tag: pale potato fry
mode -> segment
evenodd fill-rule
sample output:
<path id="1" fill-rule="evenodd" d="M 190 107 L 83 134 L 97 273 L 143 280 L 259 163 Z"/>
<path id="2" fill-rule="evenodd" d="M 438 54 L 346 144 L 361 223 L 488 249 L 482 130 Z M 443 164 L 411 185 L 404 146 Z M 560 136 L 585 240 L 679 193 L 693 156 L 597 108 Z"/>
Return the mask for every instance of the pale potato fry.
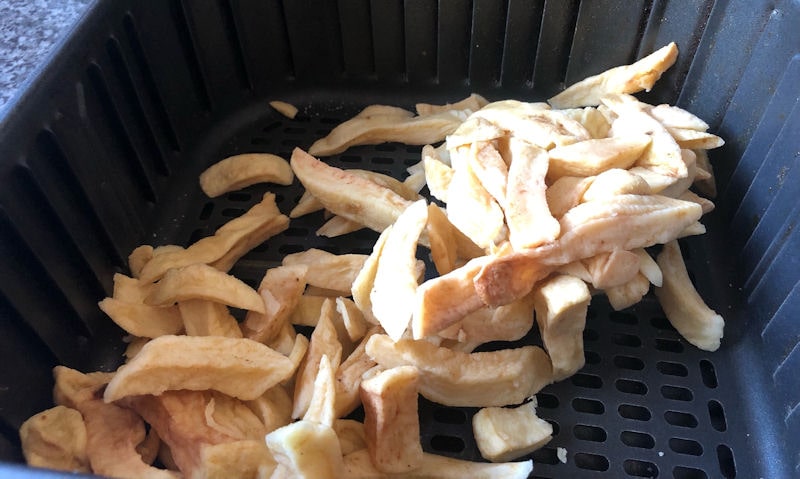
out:
<path id="1" fill-rule="evenodd" d="M 263 277 L 258 289 L 258 293 L 262 299 L 265 309 L 263 313 L 248 311 L 244 321 L 240 326 L 244 336 L 259 342 L 267 342 L 275 338 L 285 323 L 289 322 L 289 317 L 299 301 L 305 288 L 308 275 L 308 266 L 301 264 L 289 266 L 282 266 L 268 269 Z"/>
<path id="2" fill-rule="evenodd" d="M 648 114 L 648 105 L 639 102 L 633 97 L 626 95 L 609 95 L 602 98 L 603 103 L 613 110 L 619 117 L 612 123 L 611 136 L 647 135 L 651 137 L 651 143 L 636 160 L 635 165 L 649 168 L 658 173 L 675 178 L 684 178 L 688 175 L 685 164 L 681 157 L 680 147 L 669 132 L 663 125 Z"/>
<path id="3" fill-rule="evenodd" d="M 335 302 L 331 299 L 327 299 L 323 304 L 319 321 L 311 336 L 308 350 L 297 372 L 294 393 L 292 418 L 296 419 L 305 415 L 310 405 L 314 389 L 314 385 L 322 356 L 327 355 L 334 369 L 338 368 L 342 358 L 342 346 L 339 341 L 332 319 L 335 309 Z"/>
<path id="4" fill-rule="evenodd" d="M 717 192 L 713 168 L 709 160 L 706 150 L 694 150 L 696 157 L 696 165 L 699 170 L 706 173 L 707 178 L 702 178 L 698 175 L 695 179 L 694 186 L 700 194 L 712 199 L 716 197 Z"/>
<path id="5" fill-rule="evenodd" d="M 640 301 L 649 290 L 650 282 L 646 276 L 640 272 L 630 280 L 622 285 L 606 288 L 604 291 L 608 298 L 610 304 L 615 311 L 619 311 L 632 306 Z"/>
<path id="6" fill-rule="evenodd" d="M 311 192 L 327 209 L 333 213 L 364 225 L 375 231 L 381 232 L 394 221 L 412 203 L 390 189 L 348 171 L 326 165 L 310 155 L 297 148 L 292 153 L 291 165 L 298 178 L 307 190 Z"/>
<path id="7" fill-rule="evenodd" d="M 235 440 L 260 439 L 266 433 L 264 424 L 251 408 L 242 401 L 223 394 L 212 392 L 208 395 L 207 403 L 203 411 L 204 420 L 207 426 L 219 433 L 227 436 Z"/>
<path id="8" fill-rule="evenodd" d="M 646 195 L 651 193 L 650 185 L 642 177 L 623 169 L 613 168 L 602 172 L 595 177 L 583 194 L 582 201 L 585 202 L 622 194 L 631 194 Z"/>
<path id="9" fill-rule="evenodd" d="M 596 139 L 607 138 L 611 123 L 604 114 L 594 107 L 586 107 L 584 108 L 578 108 L 563 110 L 561 111 L 573 120 L 577 121 L 586 128 L 592 138 Z"/>
<path id="10" fill-rule="evenodd" d="M 372 309 L 371 293 L 374 283 L 378 268 L 379 260 L 392 228 L 390 224 L 379 236 L 373 247 L 372 251 L 354 280 L 351 287 L 352 298 L 364 316 L 366 320 L 373 324 L 380 324 L 374 315 Z"/>
<path id="11" fill-rule="evenodd" d="M 411 319 L 417 287 L 416 262 L 416 251 L 419 237 L 427 222 L 428 209 L 425 200 L 420 200 L 407 208 L 395 222 L 387 238 L 378 262 L 377 269 L 370 294 L 373 315 L 392 339 L 398 340 L 406 330 Z"/>
<path id="12" fill-rule="evenodd" d="M 629 251 L 621 250 L 616 250 L 609 252 L 605 252 L 583 260 L 590 275 L 592 285 L 598 289 L 604 289 L 624 284 L 634 278 L 640 269 L 640 257 L 636 254 Z"/>
<path id="13" fill-rule="evenodd" d="M 272 454 L 279 464 L 286 468 L 287 477 L 293 478 L 322 479 L 337 479 L 345 477 L 344 467 L 340 444 L 333 429 L 329 426 L 315 422 L 300 420 L 276 430 L 266 435 L 266 443 Z"/>
<path id="14" fill-rule="evenodd" d="M 423 452 L 420 440 L 420 429 L 417 404 L 419 373 L 414 366 L 399 366 L 381 372 L 361 382 L 360 395 L 365 412 L 364 427 L 367 447 L 373 464 L 380 471 L 390 473 L 403 473 L 414 470 L 421 464 Z"/>
<path id="15" fill-rule="evenodd" d="M 600 74 L 589 77 L 572 85 L 547 101 L 555 108 L 571 108 L 598 105 L 602 97 L 610 93 L 634 93 L 644 90 L 649 91 L 665 71 L 675 63 L 678 53 L 677 47 L 674 42 L 661 48 L 632 64 L 612 68 Z"/>
<path id="16" fill-rule="evenodd" d="M 420 193 L 422 189 L 426 186 L 426 179 L 424 169 L 421 169 L 410 174 L 403 181 L 403 185 L 407 186 L 410 190 L 418 194 Z"/>
<path id="17" fill-rule="evenodd" d="M 284 387 L 280 385 L 276 385 L 266 391 L 263 395 L 256 399 L 243 402 L 259 419 L 264 427 L 265 434 L 291 423 L 292 399 Z M 307 346 L 308 340 L 302 336 L 298 337 L 302 337 Z"/>
<path id="18" fill-rule="evenodd" d="M 448 200 L 447 192 L 453 175 L 453 171 L 451 167 L 440 160 L 439 156 L 436 152 L 436 149 L 427 144 L 422 151 L 425 178 L 430 194 L 441 201 L 446 203 Z"/>
<path id="19" fill-rule="evenodd" d="M 367 259 L 368 255 L 356 254 L 350 254 L 336 255 L 320 249 L 312 248 L 302 252 L 286 255 L 281 263 L 285 266 L 302 265 L 307 266 L 306 281 L 309 285 L 341 292 L 343 297 L 349 295 L 353 282 Z"/>
<path id="20" fill-rule="evenodd" d="M 592 277 L 582 260 L 577 260 L 560 266 L 556 269 L 556 273 L 573 276 L 582 280 L 587 283 L 592 284 Z"/>
<path id="21" fill-rule="evenodd" d="M 126 276 L 120 273 L 115 273 L 113 277 L 113 287 L 112 298 L 127 303 L 137 303 L 142 304 L 147 296 L 153 291 L 154 284 L 144 282 L 138 279 Z"/>
<path id="22" fill-rule="evenodd" d="M 214 198 L 231 191 L 235 191 L 259 183 L 274 183 L 282 185 L 288 185 L 292 183 L 294 175 L 287 161 L 278 156 L 266 153 L 247 153 L 232 156 L 224 159 L 211 166 L 202 173 L 199 179 L 201 188 L 208 197 Z"/>
<path id="23" fill-rule="evenodd" d="M 134 249 L 129 256 L 128 259 L 129 268 L 133 277 L 138 278 L 144 265 L 153 257 L 154 249 L 151 245 L 141 245 Z"/>
<path id="24" fill-rule="evenodd" d="M 366 352 L 366 344 L 370 336 L 384 332 L 379 326 L 375 326 L 368 331 L 362 340 L 350 355 L 341 364 L 336 373 L 336 413 L 337 417 L 343 417 L 349 414 L 360 405 L 359 387 L 362 380 L 362 375 L 377 365 Z"/>
<path id="25" fill-rule="evenodd" d="M 314 422 L 332 427 L 336 416 L 335 408 L 336 396 L 334 369 L 328 356 L 324 354 L 320 360 L 316 378 L 314 379 L 313 388 L 308 408 L 303 417 L 304 421 Z"/>
<path id="26" fill-rule="evenodd" d="M 461 147 L 456 151 L 451 151 L 451 158 L 454 168 L 454 172 L 447 191 L 448 202 L 446 211 L 449 221 L 471 239 L 474 243 L 483 248 L 501 242 L 507 235 L 507 229 L 505 225 L 503 211 L 496 201 L 485 189 L 476 175 L 469 166 L 467 159 L 470 149 L 466 147 Z"/>
<path id="27" fill-rule="evenodd" d="M 701 235 L 706 233 L 706 229 L 704 225 L 698 221 L 696 221 L 688 226 L 683 230 L 681 232 L 677 237 L 677 239 L 689 236 Z"/>
<path id="28" fill-rule="evenodd" d="M 527 479 L 533 468 L 532 460 L 520 462 L 502 463 L 490 463 L 466 461 L 427 453 L 423 453 L 422 461 L 418 468 L 403 475 L 406 479 L 461 479 L 465 478 L 478 479 L 492 479 L 496 478 L 515 479 Z M 396 475 L 385 474 L 376 469 L 372 463 L 368 451 L 364 449 L 350 453 L 344 457 L 344 479 L 390 479 Z"/>
<path id="29" fill-rule="evenodd" d="M 453 150 L 459 147 L 469 145 L 475 142 L 489 142 L 501 138 L 507 134 L 506 130 L 494 122 L 476 115 L 471 115 L 468 119 L 461 124 L 456 131 L 447 136 L 445 145 L 448 150 Z"/>
<path id="30" fill-rule="evenodd" d="M 363 423 L 350 419 L 337 419 L 332 426 L 340 443 L 341 451 L 344 456 L 359 450 L 366 449 L 366 438 Z"/>
<path id="31" fill-rule="evenodd" d="M 429 399 L 442 405 L 468 407 L 502 406 L 521 403 L 552 381 L 552 367 L 546 353 L 541 348 L 533 346 L 467 354 L 436 346 L 426 341 L 404 339 L 394 343 L 388 336 L 377 334 L 368 339 L 366 351 L 381 367 L 388 368 L 406 365 L 415 366 L 420 372 L 419 393 Z"/>
<path id="32" fill-rule="evenodd" d="M 556 180 L 547 188 L 545 193 L 549 209 L 553 217 L 560 218 L 569 210 L 580 203 L 586 191 L 594 180 L 594 177 L 585 177 L 562 176 Z"/>
<path id="33" fill-rule="evenodd" d="M 718 349 L 723 336 L 724 322 L 723 318 L 707 306 L 697 292 L 688 275 L 677 241 L 673 240 L 664 244 L 662 251 L 657 257 L 657 261 L 663 273 L 663 286 L 655 289 L 655 293 L 669 321 L 688 342 L 703 350 L 714 351 Z"/>
<path id="34" fill-rule="evenodd" d="M 85 424 L 81 413 L 74 409 L 59 405 L 34 415 L 20 425 L 19 433 L 22 451 L 26 461 L 31 466 L 65 471 L 84 472 L 91 472 L 87 455 L 87 433 Z"/>
<path id="35" fill-rule="evenodd" d="M 584 366 L 585 361 L 583 343 L 583 334 L 591 295 L 584 281 L 575 277 L 564 275 L 556 275 L 537 285 L 532 294 L 537 322 L 545 349 L 549 354 L 553 370 L 553 383 L 571 376 Z"/>
<path id="36" fill-rule="evenodd" d="M 411 145 L 423 145 L 441 141 L 449 134 L 456 130 L 466 117 L 466 112 L 450 110 L 413 117 L 395 115 L 376 115 L 366 109 L 354 117 L 338 125 L 325 137 L 314 142 L 309 149 L 309 154 L 316 156 L 328 156 L 340 153 L 352 146 L 359 145 L 371 145 L 389 142 L 400 142 Z"/>
<path id="37" fill-rule="evenodd" d="M 126 360 L 129 360 L 137 354 L 146 343 L 150 341 L 150 338 L 142 338 L 130 336 L 125 337 L 127 338 L 123 338 L 124 342 L 128 343 L 124 353 Z"/>
<path id="38" fill-rule="evenodd" d="M 97 304 L 101 310 L 105 313 L 119 326 L 127 332 L 135 336 L 152 338 L 167 334 L 177 334 L 182 331 L 184 327 L 180 312 L 176 306 L 164 307 L 157 307 L 139 303 L 121 301 L 113 298 L 105 298 Z"/>
<path id="39" fill-rule="evenodd" d="M 337 237 L 363 229 L 364 225 L 342 217 L 340 216 L 333 216 L 316 231 L 315 235 L 331 238 Z"/>
<path id="40" fill-rule="evenodd" d="M 551 181 L 563 176 L 578 176 L 583 177 L 597 175 L 608 169 L 615 168 L 626 169 L 633 165 L 651 143 L 651 137 L 644 134 L 632 134 L 623 136 L 586 140 L 567 145 L 554 148 L 548 152 L 550 157 L 548 177 Z"/>
<path id="41" fill-rule="evenodd" d="M 284 116 L 289 119 L 294 119 L 299 111 L 297 107 L 287 102 L 276 100 L 268 102 L 271 107 L 278 112 Z"/>
<path id="42" fill-rule="evenodd" d="M 687 190 L 677 198 L 686 201 L 690 201 L 698 204 L 701 206 L 703 214 L 704 215 L 714 210 L 715 205 L 710 199 L 704 198 L 689 190 Z"/>
<path id="43" fill-rule="evenodd" d="M 436 204 L 428 204 L 428 216 L 426 228 L 430 244 L 430 250 L 431 258 L 439 275 L 446 274 L 455 269 L 458 256 L 457 248 L 453 247 L 454 240 L 454 235 L 456 230 L 447 218 L 446 214 Z"/>
<path id="44" fill-rule="evenodd" d="M 644 248 L 636 248 L 631 251 L 638 256 L 640 260 L 640 273 L 647 278 L 649 282 L 658 287 L 662 286 L 663 276 L 661 270 L 657 263 Z"/>
<path id="45" fill-rule="evenodd" d="M 407 200 L 414 201 L 420 199 L 418 192 L 404 182 L 398 180 L 393 177 L 384 174 L 369 170 L 359 169 L 348 169 L 346 171 L 372 181 L 379 185 L 390 189 Z M 422 170 L 421 164 L 418 169 Z"/>
<path id="46" fill-rule="evenodd" d="M 501 207 L 506 208 L 506 189 L 509 179 L 508 165 L 495 146 L 490 142 L 475 142 L 471 144 L 469 153 L 466 157 L 469 167 L 474 173 L 481 183 L 486 191 L 490 194 Z"/>
<path id="47" fill-rule="evenodd" d="M 687 129 L 704 132 L 709 129 L 709 125 L 704 121 L 693 114 L 683 109 L 676 106 L 665 104 L 661 104 L 650 108 L 650 114 L 668 128 L 674 128 Z"/>
<path id="48" fill-rule="evenodd" d="M 681 148 L 694 149 L 703 149 L 705 150 L 717 148 L 723 146 L 725 142 L 720 137 L 704 131 L 699 131 L 691 129 L 667 127 L 667 129 Z"/>
<path id="49" fill-rule="evenodd" d="M 289 359 L 264 345 L 251 340 L 220 337 L 162 336 L 148 342 L 130 362 L 119 369 L 104 391 L 104 401 L 112 402 L 127 396 L 146 394 L 159 394 L 165 391 L 178 389 L 199 390 L 211 389 L 243 399 L 255 399 L 271 387 L 287 378 L 293 372 L 293 365 Z"/>
<path id="50" fill-rule="evenodd" d="M 521 299 L 497 308 L 483 307 L 476 311 L 465 316 L 461 322 L 439 332 L 440 336 L 458 340 L 461 343 L 467 343 L 475 345 L 469 351 L 481 344 L 493 341 L 515 341 L 524 337 L 531 328 L 534 322 L 534 309 L 531 294 Z"/>
<path id="51" fill-rule="evenodd" d="M 696 155 L 692 150 L 686 149 L 681 149 L 681 157 L 686 166 L 687 172 L 686 177 L 680 178 L 659 192 L 660 195 L 666 196 L 674 198 L 678 198 L 686 192 L 691 186 L 694 181 L 697 174 L 696 159 Z"/>
<path id="52" fill-rule="evenodd" d="M 227 307 L 223 304 L 200 299 L 189 299 L 191 300 L 179 301 L 178 307 L 187 336 L 222 336 L 234 338 L 244 337 L 237 321 L 230 313 Z"/>
<path id="53" fill-rule="evenodd" d="M 536 415 L 535 402 L 530 402 L 515 408 L 504 408 L 492 407 L 480 409 L 472 418 L 472 428 L 478 449 L 483 457 L 492 462 L 506 462 L 527 455 L 543 446 L 552 439 L 553 428 L 551 424 Z"/>
<path id="54" fill-rule="evenodd" d="M 516 138 L 510 138 L 509 145 L 511 163 L 508 173 L 507 201 L 505 202 L 504 211 L 509 232 L 509 240 L 515 249 L 531 248 L 556 239 L 560 232 L 560 224 L 551 214 L 547 203 L 545 177 L 548 172 L 549 159 L 546 151 Z"/>
<path id="55" fill-rule="evenodd" d="M 208 479 L 223 479 L 232 478 L 253 479 L 269 477 L 275 469 L 277 464 L 263 440 L 256 440 L 249 439 L 237 441 L 204 445 L 200 450 L 200 466 L 194 471 L 195 477 L 202 477 Z"/>
<path id="56" fill-rule="evenodd" d="M 436 105 L 424 103 L 416 103 L 415 108 L 418 115 L 426 115 L 453 110 L 467 110 L 476 111 L 489 103 L 484 97 L 473 92 L 471 95 L 463 99 L 452 104 L 448 103 L 443 105 Z"/>
<path id="57" fill-rule="evenodd" d="M 227 305 L 260 313 L 266 313 L 264 301 L 258 293 L 243 282 L 234 277 L 205 264 L 198 263 L 176 269 L 169 270 L 159 282 L 145 300 L 146 304 L 161 306 L 168 306 L 178 302 L 193 299 L 203 299 L 222 303 Z"/>
<path id="58" fill-rule="evenodd" d="M 304 359 L 309 347 L 310 342 L 306 337 L 300 334 L 295 334 L 293 346 L 287 356 L 293 364 L 292 375 L 286 380 L 281 383 L 287 387 L 295 385 L 293 382 L 295 374 L 299 369 L 303 359 Z"/>
<path id="59" fill-rule="evenodd" d="M 229 268 L 221 270 L 227 271 L 237 259 L 253 247 L 284 230 L 288 227 L 289 218 L 281 214 L 277 207 L 274 193 L 265 193 L 261 201 L 244 214 L 224 224 L 211 236 L 200 239 L 188 248 L 172 247 L 165 249 L 161 247 L 155 249 L 153 258 L 145 264 L 140 273 L 140 280 L 145 283 L 156 281 L 162 277 L 169 269 L 182 267 L 197 263 L 212 264 L 219 261 Z"/>
<path id="60" fill-rule="evenodd" d="M 321 201 L 314 196 L 313 196 L 307 189 L 301 196 L 294 208 L 290 211 L 289 217 L 293 219 L 318 211 L 322 210 L 325 208 Z"/>
<path id="61" fill-rule="evenodd" d="M 326 297 L 304 294 L 298 299 L 298 303 L 292 311 L 288 321 L 293 325 L 308 326 L 315 327 L 319 319 L 321 309 Z"/>
<path id="62" fill-rule="evenodd" d="M 285 321 L 284 321 L 276 336 L 269 341 L 265 343 L 270 348 L 290 358 L 293 350 L 297 347 L 296 339 L 298 335 L 291 324 Z"/>
<path id="63" fill-rule="evenodd" d="M 336 311 L 341 317 L 349 340 L 354 342 L 360 340 L 366 332 L 368 326 L 363 314 L 352 300 L 342 297 L 336 297 Z"/>
<path id="64" fill-rule="evenodd" d="M 113 377 L 115 373 L 97 372 L 87 373 L 85 374 L 73 369 L 61 365 L 53 367 L 53 375 L 55 383 L 53 391 L 53 397 L 56 405 L 60 405 L 74 409 L 78 409 L 78 405 L 82 402 L 94 398 L 96 394 L 104 388 Z"/>

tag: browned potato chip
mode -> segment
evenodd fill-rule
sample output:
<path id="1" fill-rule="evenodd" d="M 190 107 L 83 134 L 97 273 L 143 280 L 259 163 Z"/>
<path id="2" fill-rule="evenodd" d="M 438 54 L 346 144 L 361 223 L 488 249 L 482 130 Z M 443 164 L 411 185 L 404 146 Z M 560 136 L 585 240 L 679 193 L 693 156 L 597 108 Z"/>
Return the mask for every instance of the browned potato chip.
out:
<path id="1" fill-rule="evenodd" d="M 97 304 L 101 310 L 105 313 L 119 326 L 127 332 L 135 336 L 151 338 L 171 334 L 177 334 L 182 331 L 184 327 L 180 312 L 176 306 L 164 307 L 159 307 L 138 303 L 121 301 L 113 298 L 105 298 Z"/>
<path id="2" fill-rule="evenodd" d="M 134 249 L 129 256 L 128 259 L 129 268 L 133 277 L 138 278 L 144 265 L 153 257 L 154 248 L 149 245 L 141 245 Z"/>
<path id="3" fill-rule="evenodd" d="M 368 325 L 363 314 L 354 302 L 348 298 L 340 297 L 336 297 L 336 310 L 341 317 L 350 341 L 358 341 L 366 334 Z"/>
<path id="4" fill-rule="evenodd" d="M 303 421 L 309 421 L 314 422 L 332 427 L 336 418 L 335 409 L 336 396 L 335 379 L 334 375 L 335 369 L 327 355 L 323 355 L 320 360 L 316 378 L 314 379 L 313 388 L 308 408 L 303 417 Z"/>
<path id="5" fill-rule="evenodd" d="M 515 341 L 524 337 L 534 324 L 534 311 L 532 297 L 529 295 L 519 300 L 496 308 L 485 306 L 478 310 L 465 316 L 463 320 L 447 330 L 439 332 L 440 336 L 455 339 L 462 343 L 469 343 L 477 345 L 493 341 Z"/>
<path id="6" fill-rule="evenodd" d="M 289 317 L 299 301 L 305 288 L 308 269 L 307 265 L 295 265 L 272 268 L 267 270 L 259 286 L 259 292 L 265 306 L 265 312 L 261 313 L 250 311 L 241 325 L 241 329 L 245 337 L 261 342 L 268 342 L 277 336 L 283 325 L 289 321 Z"/>
<path id="7" fill-rule="evenodd" d="M 388 473 L 402 473 L 414 470 L 421 464 L 423 452 L 420 440 L 420 429 L 417 404 L 419 373 L 414 366 L 399 366 L 381 372 L 361 382 L 360 395 L 365 412 L 364 427 L 367 446 L 373 464 L 378 470 Z"/>
<path id="8" fill-rule="evenodd" d="M 127 396 L 146 394 L 159 394 L 165 391 L 178 389 L 199 390 L 211 389 L 243 399 L 255 399 L 271 387 L 287 378 L 294 369 L 289 359 L 264 345 L 251 340 L 221 337 L 162 336 L 147 343 L 131 361 L 120 368 L 106 388 L 104 395 L 105 401 L 112 402 Z"/>
<path id="9" fill-rule="evenodd" d="M 268 433 L 292 422 L 291 416 L 292 404 L 292 399 L 284 387 L 279 384 L 267 390 L 261 397 L 244 403 L 258 418 L 264 426 L 265 433 Z M 298 337 L 302 337 L 306 345 L 308 342 L 303 335 Z"/>
<path id="10" fill-rule="evenodd" d="M 401 340 L 395 343 L 388 336 L 379 334 L 371 337 L 366 346 L 367 353 L 382 367 L 389 368 L 406 365 L 415 366 L 420 372 L 419 392 L 427 398 L 442 405 L 465 407 L 503 406 L 511 404 L 519 404 L 552 381 L 552 367 L 546 353 L 540 348 L 535 346 L 467 354 L 440 347 L 423 340 Z"/>
<path id="11" fill-rule="evenodd" d="M 297 107 L 287 102 L 276 100 L 269 102 L 269 105 L 278 112 L 284 116 L 289 119 L 293 119 L 297 116 L 298 111 Z"/>
<path id="12" fill-rule="evenodd" d="M 216 163 L 204 171 L 200 176 L 200 186 L 204 193 L 212 199 L 228 192 L 235 191 L 259 183 L 274 183 L 282 185 L 288 185 L 292 183 L 294 175 L 287 161 L 278 156 L 266 153 L 249 153 L 231 156 Z"/>
<path id="13" fill-rule="evenodd" d="M 333 428 L 340 443 L 342 454 L 345 456 L 351 453 L 362 449 L 366 449 L 366 438 L 363 423 L 350 419 L 337 419 L 334 423 Z"/>
<path id="14" fill-rule="evenodd" d="M 364 373 L 372 368 L 376 365 L 375 361 L 366 353 L 366 343 L 372 335 L 382 333 L 381 328 L 377 326 L 372 328 L 367 332 L 362 340 L 354 350 L 341 364 L 336 373 L 336 413 L 337 417 L 343 417 L 349 414 L 360 405 L 359 387 Z"/>
<path id="15" fill-rule="evenodd" d="M 351 289 L 353 300 L 363 314 L 366 320 L 373 324 L 380 324 L 374 315 L 372 309 L 371 293 L 377 272 L 380 256 L 393 227 L 390 224 L 379 236 L 374 245 L 371 253 L 365 262 L 352 284 Z"/>
<path id="16" fill-rule="evenodd" d="M 178 302 L 178 307 L 186 333 L 190 336 L 222 336 L 234 338 L 242 338 L 242 332 L 236 319 L 230 313 L 227 307 L 223 304 L 200 299 L 191 299 Z"/>
<path id="17" fill-rule="evenodd" d="M 264 301 L 258 293 L 243 282 L 234 277 L 202 263 L 198 263 L 180 268 L 169 270 L 144 301 L 148 304 L 166 306 L 182 301 L 193 299 L 203 299 L 222 303 L 227 305 L 260 313 L 266 313 Z"/>
<path id="18" fill-rule="evenodd" d="M 208 479 L 249 478 L 269 477 L 277 464 L 263 440 L 254 440 L 250 439 L 216 444 L 204 445 L 200 451 L 200 466 L 194 473 L 196 477 L 202 477 Z"/>
<path id="19" fill-rule="evenodd" d="M 312 248 L 302 252 L 290 254 L 285 256 L 282 263 L 285 266 L 302 265 L 307 266 L 306 281 L 309 285 L 341 292 L 343 296 L 349 295 L 353 282 L 367 259 L 367 255 L 357 254 L 348 254 L 336 255 L 320 249 Z"/>
<path id="20" fill-rule="evenodd" d="M 296 218 L 318 211 L 322 210 L 325 208 L 323 204 L 307 190 L 301 195 L 301 196 L 294 208 L 290 211 L 289 218 Z"/>

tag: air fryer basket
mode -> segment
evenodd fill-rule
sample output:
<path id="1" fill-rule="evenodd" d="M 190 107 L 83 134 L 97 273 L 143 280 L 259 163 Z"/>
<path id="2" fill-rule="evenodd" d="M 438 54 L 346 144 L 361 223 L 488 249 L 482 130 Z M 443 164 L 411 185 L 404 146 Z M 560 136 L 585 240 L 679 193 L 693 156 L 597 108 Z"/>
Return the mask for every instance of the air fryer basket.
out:
<path id="1" fill-rule="evenodd" d="M 615 313 L 601 295 L 592 300 L 585 336 L 586 366 L 574 377 L 546 388 L 538 396 L 540 415 L 554 425 L 554 440 L 534 454 L 534 477 L 800 477 L 800 321 L 800 232 L 795 228 L 800 208 L 800 106 L 800 5 L 799 1 L 669 0 L 474 0 L 338 1 L 288 0 L 140 1 L 98 1 L 0 123 L 0 441 L 0 476 L 24 474 L 17 430 L 23 419 L 51 405 L 51 367 L 60 363 L 83 370 L 114 369 L 122 357 L 121 331 L 97 309 L 97 301 L 110 293 L 112 274 L 126 271 L 126 256 L 137 244 L 191 243 L 247 209 L 269 188 L 262 184 L 209 201 L 198 188 L 197 174 L 230 153 L 265 151 L 288 157 L 294 145 L 306 148 L 338 123 L 372 102 L 411 107 L 416 101 L 451 102 L 475 91 L 491 99 L 542 100 L 583 77 L 636 59 L 673 40 L 680 48 L 680 57 L 651 92 L 641 95 L 645 101 L 675 103 L 705 119 L 727 144 L 711 153 L 719 188 L 715 211 L 704 219 L 709 234 L 682 242 L 690 272 L 702 296 L 727 322 L 722 347 L 715 353 L 700 352 L 678 336 L 651 295 L 632 309 Z M 320 215 L 293 220 L 289 230 L 255 249 L 232 272 L 253 284 L 285 254 L 314 246 L 337 252 L 369 252 L 376 234 L 362 231 L 333 241 L 314 236 Z M 422 442 L 426 450 L 461 458 L 480 460 L 471 432 L 472 408 L 443 408 L 421 399 Z M 330 159 L 336 166 L 370 168 L 400 176 L 419 156 L 420 147 L 388 144 L 355 148 Z M 290 210 L 303 190 L 297 185 L 274 188 L 283 212 Z M 290 121 L 266 106 L 273 99 L 290 101 L 302 112 Z M 566 465 L 556 458 L 559 446 L 567 450 Z"/>

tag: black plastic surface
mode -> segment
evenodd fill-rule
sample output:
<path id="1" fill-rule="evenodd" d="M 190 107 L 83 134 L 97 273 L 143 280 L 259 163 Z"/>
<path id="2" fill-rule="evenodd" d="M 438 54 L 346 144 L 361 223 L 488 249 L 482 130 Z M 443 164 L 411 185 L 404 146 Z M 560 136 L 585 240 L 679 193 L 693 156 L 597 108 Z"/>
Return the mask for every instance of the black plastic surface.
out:
<path id="1" fill-rule="evenodd" d="M 4 461 L 21 462 L 16 429 L 25 418 L 50 405 L 50 368 L 58 362 L 82 369 L 113 369 L 121 359 L 121 333 L 98 309 L 95 303 L 110 291 L 112 273 L 125 270 L 126 255 L 138 244 L 188 243 L 206 235 L 253 204 L 267 188 L 259 185 L 209 201 L 198 188 L 197 175 L 211 163 L 236 152 L 266 151 L 288 157 L 294 145 L 305 148 L 339 122 L 372 102 L 411 107 L 418 101 L 454 101 L 475 90 L 491 99 L 541 100 L 580 78 L 638 58 L 672 40 L 682 50 L 677 63 L 643 100 L 675 103 L 700 115 L 728 143 L 711 154 L 719 187 L 717 210 L 707 217 L 708 235 L 681 243 L 699 293 L 728 320 L 722 346 L 716 353 L 701 352 L 678 337 L 651 296 L 630 310 L 615 314 L 602 296 L 593 299 L 585 336 L 587 365 L 577 376 L 546 388 L 539 396 L 539 414 L 555 425 L 553 442 L 534 454 L 534 477 L 795 477 L 800 475 L 800 346 L 800 234 L 795 227 L 800 213 L 799 151 L 800 7 L 797 1 L 556 1 L 484 0 L 342 1 L 338 2 L 230 0 L 207 2 L 171 0 L 166 2 L 100 1 L 0 124 L 0 456 Z M 315 236 L 319 214 L 293 221 L 290 229 L 247 255 L 232 272 L 253 283 L 284 254 L 313 245 L 337 252 L 368 252 L 376 234 L 362 231 L 331 242 Z M 469 422 L 474 409 L 445 409 L 422 401 L 423 447 L 442 454 L 478 460 Z M 356 148 L 330 159 L 333 165 L 384 170 L 398 176 L 419 157 L 419 148 L 391 144 Z M 285 120 L 266 105 L 273 98 L 295 103 L 302 112 L 296 120 Z M 274 188 L 286 213 L 302 191 L 298 186 Z M 0 476 L 20 476 L 20 468 L 0 466 Z M 567 448 L 567 464 L 557 461 L 557 447 Z"/>

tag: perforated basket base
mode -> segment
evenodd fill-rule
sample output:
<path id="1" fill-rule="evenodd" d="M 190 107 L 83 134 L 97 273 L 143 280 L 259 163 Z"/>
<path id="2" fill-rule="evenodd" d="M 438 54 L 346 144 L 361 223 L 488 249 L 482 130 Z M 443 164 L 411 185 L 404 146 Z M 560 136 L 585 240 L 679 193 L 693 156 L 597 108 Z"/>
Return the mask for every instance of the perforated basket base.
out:
<path id="1" fill-rule="evenodd" d="M 553 441 L 532 454 L 535 477 L 672 477 L 679 478 L 736 477 L 735 450 L 747 438 L 741 425 L 731 425 L 730 403 L 733 389 L 715 365 L 715 354 L 701 351 L 682 340 L 665 318 L 652 293 L 639 304 L 622 312 L 614 312 L 602 294 L 592 298 L 584 336 L 586 365 L 576 376 L 544 388 L 538 395 L 538 414 L 554 426 Z M 211 200 L 204 196 L 197 185 L 197 174 L 210 164 L 229 155 L 246 152 L 268 152 L 289 158 L 295 145 L 305 149 L 334 126 L 358 112 L 365 105 L 318 98 L 313 105 L 297 103 L 302 111 L 294 121 L 268 110 L 255 120 L 243 120 L 239 128 L 234 117 L 225 128 L 236 133 L 215 144 L 212 140 L 193 156 L 199 160 L 184 171 L 182 183 L 174 185 L 174 201 L 164 201 L 163 220 L 153 234 L 153 244 L 176 243 L 186 245 L 210 234 L 221 225 L 244 212 L 267 191 L 275 191 L 280 209 L 287 214 L 304 191 L 298 182 L 290 186 L 258 185 Z M 291 221 L 289 229 L 256 248 L 237 264 L 231 273 L 255 286 L 268 268 L 278 265 L 284 255 L 313 247 L 336 253 L 369 253 L 378 234 L 366 229 L 331 240 L 314 235 L 324 221 L 321 211 Z M 426 451 L 469 460 L 482 460 L 473 439 L 471 420 L 477 408 L 446 408 L 421 398 L 419 403 L 423 446 Z M 325 160 L 336 167 L 371 169 L 404 179 L 407 167 L 419 161 L 421 147 L 396 144 L 355 147 Z M 699 238 L 681 243 L 691 272 L 705 260 L 701 256 L 705 239 Z M 542 344 L 535 327 L 528 336 L 518 343 L 486 345 L 482 348 L 512 347 L 524 344 Z M 566 448 L 568 461 L 560 463 L 556 448 Z M 398 104 L 390 97 L 383 103 Z M 428 274 L 436 271 L 429 265 Z"/>

